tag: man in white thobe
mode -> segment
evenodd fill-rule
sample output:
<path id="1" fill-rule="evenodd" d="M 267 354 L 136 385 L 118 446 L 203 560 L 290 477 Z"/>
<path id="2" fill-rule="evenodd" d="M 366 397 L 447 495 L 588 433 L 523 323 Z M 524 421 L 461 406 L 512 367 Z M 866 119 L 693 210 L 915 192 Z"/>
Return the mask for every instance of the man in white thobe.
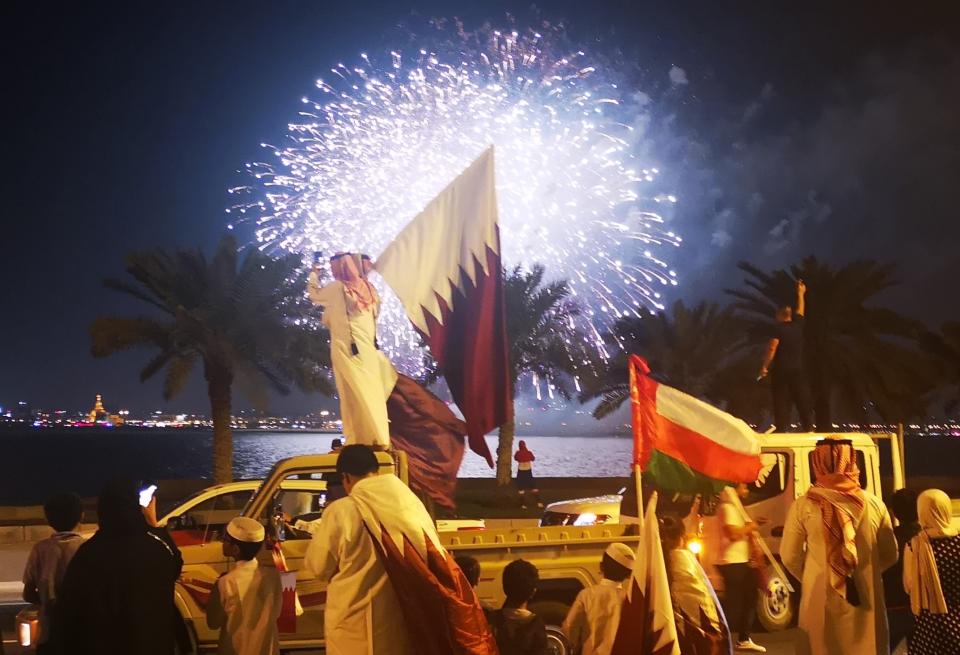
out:
<path id="1" fill-rule="evenodd" d="M 783 563 L 790 573 L 802 582 L 796 649 L 797 655 L 885 655 L 889 653 L 887 624 L 881 573 L 897 561 L 898 551 L 890 517 L 883 501 L 859 487 L 859 471 L 851 442 L 837 439 L 825 439 L 818 444 L 811 458 L 816 479 L 809 491 L 791 506 L 786 520 L 780 551 Z"/>
<path id="2" fill-rule="evenodd" d="M 306 570 L 328 584 L 324 619 L 325 647 L 328 655 L 407 655 L 415 652 L 410 646 L 403 612 L 376 545 L 367 528 L 359 505 L 350 495 L 364 492 L 369 487 L 404 485 L 392 474 L 377 476 L 377 460 L 370 450 L 361 446 L 347 446 L 341 451 L 337 468 L 348 496 L 328 506 L 307 550 L 304 563 Z M 403 514 L 402 498 L 397 498 L 391 509 L 397 514 Z M 389 506 L 395 494 L 383 496 L 383 502 Z"/>
<path id="3" fill-rule="evenodd" d="M 318 266 L 309 274 L 307 289 L 311 303 L 323 307 L 323 322 L 330 333 L 331 360 L 340 406 L 343 432 L 347 444 L 360 443 L 385 449 L 389 448 L 390 443 L 387 401 L 397 381 L 397 373 L 390 361 L 377 349 L 376 322 L 380 308 L 380 299 L 375 288 L 365 278 L 361 256 L 347 253 L 339 253 L 330 259 L 334 280 L 321 287 Z"/>

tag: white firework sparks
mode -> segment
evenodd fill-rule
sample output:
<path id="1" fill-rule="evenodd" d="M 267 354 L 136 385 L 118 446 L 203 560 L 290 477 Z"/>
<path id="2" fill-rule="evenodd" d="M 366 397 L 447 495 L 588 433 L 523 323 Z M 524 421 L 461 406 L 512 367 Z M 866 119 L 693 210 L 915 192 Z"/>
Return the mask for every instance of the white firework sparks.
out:
<path id="1" fill-rule="evenodd" d="M 383 57 L 382 67 L 364 53 L 356 66 L 336 65 L 328 77 L 317 81 L 318 98 L 303 98 L 302 120 L 288 126 L 288 142 L 283 148 L 262 144 L 274 154 L 270 161 L 246 164 L 253 183 L 229 190 L 247 198 L 229 209 L 236 223 L 251 223 L 259 247 L 303 253 L 355 250 L 376 256 L 425 205 L 491 143 L 496 147 L 497 181 L 503 255 L 507 266 L 543 263 L 549 277 L 567 279 L 574 297 L 583 306 L 584 337 L 602 349 L 600 334 L 606 325 L 624 315 L 663 308 L 660 288 L 677 283 L 661 247 L 680 245 L 680 237 L 665 229 L 659 207 L 675 202 L 674 196 L 656 192 L 657 169 L 638 160 L 639 138 L 633 126 L 643 110 L 633 94 L 623 90 L 581 50 L 554 57 L 555 43 L 536 32 L 487 31 L 466 36 L 450 56 L 423 49 L 410 53 L 394 51 Z M 390 356 L 410 368 L 420 362 L 419 343 L 398 301 L 386 297 L 380 330 L 393 336 L 382 340 Z"/>

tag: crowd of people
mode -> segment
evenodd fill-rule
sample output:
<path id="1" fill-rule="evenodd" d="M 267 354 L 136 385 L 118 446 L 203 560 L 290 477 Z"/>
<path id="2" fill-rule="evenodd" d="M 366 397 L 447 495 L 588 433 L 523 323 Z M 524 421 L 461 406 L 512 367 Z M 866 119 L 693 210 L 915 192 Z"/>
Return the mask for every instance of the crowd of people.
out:
<path id="1" fill-rule="evenodd" d="M 797 653 L 816 655 L 843 653 L 884 654 L 906 639 L 909 654 L 960 654 L 960 537 L 951 523 L 951 501 L 941 490 L 899 491 L 889 500 L 897 528 L 884 502 L 861 489 L 851 443 L 833 439 L 820 442 L 811 458 L 816 483 L 790 507 L 781 548 L 783 566 L 802 583 Z M 353 502 L 335 501 L 328 506 L 308 548 L 303 568 L 328 584 L 325 610 L 326 650 L 333 655 L 412 653 L 424 639 L 467 639 L 502 655 L 545 655 L 549 652 L 546 626 L 530 607 L 540 583 L 535 564 L 518 558 L 502 570 L 503 606 L 482 606 L 474 590 L 480 582 L 480 565 L 474 558 L 441 556 L 448 569 L 426 583 L 451 594 L 461 630 L 440 629 L 425 615 L 413 616 L 403 594 L 412 593 L 400 576 L 394 538 L 406 542 L 434 567 L 438 541 L 433 521 L 418 498 L 392 474 L 380 474 L 374 450 L 361 444 L 339 448 L 335 481 Z M 190 649 L 172 601 L 183 561 L 177 547 L 156 519 L 156 498 L 142 505 L 139 483 L 117 479 L 104 487 L 97 504 L 98 531 L 87 541 L 80 536 L 81 502 L 75 494 L 54 495 L 43 508 L 54 535 L 34 545 L 24 572 L 24 600 L 40 605 L 39 654 L 173 653 L 176 645 Z M 739 503 L 744 487 L 725 492 L 718 512 L 724 527 L 718 568 L 725 583 L 722 608 L 701 565 L 683 545 L 684 524 L 667 516 L 661 520 L 661 537 L 683 654 L 765 650 L 750 638 L 759 583 L 751 541 L 758 531 Z M 278 654 L 282 588 L 278 569 L 258 563 L 267 538 L 262 523 L 238 516 L 227 525 L 221 548 L 235 564 L 215 582 L 206 608 L 209 627 L 220 630 L 219 652 L 225 654 Z M 635 550 L 620 542 L 607 547 L 600 564 L 603 580 L 579 593 L 561 626 L 574 654 L 599 655 L 612 652 Z M 411 626 L 418 622 L 429 626 L 425 637 Z M 446 652 L 440 640 L 433 652 Z"/>

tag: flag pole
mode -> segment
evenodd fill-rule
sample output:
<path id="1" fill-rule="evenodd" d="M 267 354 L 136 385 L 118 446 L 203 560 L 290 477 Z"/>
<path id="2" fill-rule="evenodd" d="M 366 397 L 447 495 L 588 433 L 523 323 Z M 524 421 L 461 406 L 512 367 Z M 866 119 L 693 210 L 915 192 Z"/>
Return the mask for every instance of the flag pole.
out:
<path id="1" fill-rule="evenodd" d="M 635 461 L 633 467 L 635 480 L 638 515 L 639 522 L 638 534 L 642 536 L 643 525 L 644 521 L 644 511 L 642 495 L 642 488 L 641 479 L 642 473 L 640 464 Z"/>
<path id="2" fill-rule="evenodd" d="M 639 402 L 638 395 L 636 363 L 631 355 L 628 366 L 629 376 L 629 394 L 631 405 L 631 420 L 634 444 L 633 455 L 633 468 L 639 525 L 638 534 L 642 535 L 644 512 L 642 492 L 641 450 L 638 435 L 640 428 L 641 415 L 637 408 Z M 640 546 L 638 541 L 638 551 Z"/>

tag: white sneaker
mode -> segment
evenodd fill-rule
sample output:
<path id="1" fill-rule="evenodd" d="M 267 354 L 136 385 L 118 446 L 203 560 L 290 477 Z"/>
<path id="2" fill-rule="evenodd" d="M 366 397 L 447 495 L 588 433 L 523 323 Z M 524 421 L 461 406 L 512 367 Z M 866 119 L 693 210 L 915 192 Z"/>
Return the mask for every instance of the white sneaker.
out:
<path id="1" fill-rule="evenodd" d="M 767 652 L 766 648 L 753 642 L 751 638 L 744 641 L 738 641 L 735 646 L 736 651 L 754 652 L 763 653 Z"/>

